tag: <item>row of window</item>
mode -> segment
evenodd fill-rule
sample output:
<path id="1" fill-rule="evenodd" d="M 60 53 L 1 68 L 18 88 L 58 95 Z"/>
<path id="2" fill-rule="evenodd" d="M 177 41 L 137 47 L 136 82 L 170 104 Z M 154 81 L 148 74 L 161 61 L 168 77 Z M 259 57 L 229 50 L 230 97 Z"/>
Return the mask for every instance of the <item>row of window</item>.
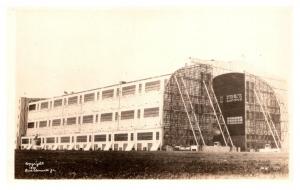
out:
<path id="1" fill-rule="evenodd" d="M 235 117 L 227 117 L 227 124 L 230 125 L 243 124 L 243 117 L 241 116 L 237 116 Z"/>
<path id="2" fill-rule="evenodd" d="M 33 128 L 39 126 L 40 128 L 50 126 L 72 125 L 79 124 L 85 124 L 98 123 L 99 118 L 100 116 L 100 122 L 114 121 L 113 120 L 113 113 L 101 113 L 103 114 L 89 115 L 85 115 L 81 117 L 76 117 L 62 118 L 64 119 L 58 118 L 60 119 L 47 120 L 32 122 L 28 122 L 27 127 L 28 128 Z M 154 117 L 158 117 L 159 115 L 159 107 L 154 107 L 156 108 L 145 108 L 144 111 L 144 118 Z M 120 119 L 123 120 L 134 119 L 135 111 L 136 110 L 129 110 L 127 111 L 123 111 L 122 110 Z M 115 121 L 117 121 L 119 117 L 119 113 L 115 111 Z M 140 109 L 138 109 L 137 112 L 137 118 L 140 118 Z"/>
<path id="3" fill-rule="evenodd" d="M 60 143 L 74 143 L 75 139 L 77 143 L 88 142 L 92 142 L 92 135 L 80 135 L 75 138 L 72 136 L 53 137 L 39 138 L 37 140 L 39 145 L 42 141 L 42 143 L 47 143 L 49 144 L 54 143 L 58 143 L 60 139 Z M 121 133 L 117 134 L 114 134 L 114 141 L 134 141 L 134 133 L 130 133 L 130 135 L 127 133 Z M 101 142 L 112 141 L 111 134 L 105 135 L 107 134 L 97 134 L 99 135 L 94 135 L 94 139 L 93 142 Z M 140 132 L 142 133 L 137 133 L 137 140 L 154 140 L 153 132 Z M 26 138 L 22 139 L 22 144 L 28 144 L 30 143 L 30 139 Z M 159 140 L 159 132 L 155 132 L 155 140 Z"/>
<path id="4" fill-rule="evenodd" d="M 93 93 L 89 93 L 82 95 L 78 95 L 62 99 L 58 99 L 53 101 L 53 108 L 58 107 L 65 105 L 72 105 L 84 102 L 88 102 L 98 100 L 100 99 L 100 92 L 91 92 Z M 28 109 L 29 111 L 47 109 L 52 108 L 52 101 L 48 102 L 49 101 L 40 103 L 40 107 L 39 108 L 39 104 L 33 104 L 29 105 Z M 159 91 L 160 89 L 160 82 L 158 79 L 157 81 L 147 82 L 145 84 L 145 92 L 155 91 Z M 119 88 L 116 89 L 102 90 L 102 100 L 104 99 L 113 98 L 116 92 L 116 96 L 119 96 L 120 92 Z M 133 95 L 136 93 L 136 85 L 132 85 L 130 86 L 122 87 L 122 96 Z M 141 93 L 142 89 L 142 84 L 139 84 L 139 93 Z M 83 101 L 82 99 L 83 96 Z"/>
<path id="5" fill-rule="evenodd" d="M 243 97 L 241 93 L 237 94 L 235 94 L 227 95 L 225 97 L 225 101 L 228 103 L 235 102 L 239 102 L 243 101 L 243 100 L 242 96 Z M 224 97 L 222 96 L 219 97 L 219 102 L 222 103 L 224 102 Z"/>

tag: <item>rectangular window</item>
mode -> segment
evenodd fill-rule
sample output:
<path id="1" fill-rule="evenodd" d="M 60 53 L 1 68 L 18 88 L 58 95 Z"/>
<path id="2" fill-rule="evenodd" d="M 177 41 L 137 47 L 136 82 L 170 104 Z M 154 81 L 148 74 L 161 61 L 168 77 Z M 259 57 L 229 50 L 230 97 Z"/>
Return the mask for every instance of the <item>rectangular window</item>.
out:
<path id="1" fill-rule="evenodd" d="M 134 139 L 134 133 L 131 133 L 131 141 L 135 140 Z"/>
<path id="2" fill-rule="evenodd" d="M 160 89 L 160 82 L 158 79 L 157 81 L 149 82 L 145 83 L 145 92 L 154 91 L 159 91 Z"/>
<path id="3" fill-rule="evenodd" d="M 96 120 L 95 118 L 96 121 L 94 122 L 98 123 L 98 114 L 96 114 Z"/>
<path id="4" fill-rule="evenodd" d="M 142 84 L 139 84 L 139 93 L 143 92 L 142 91 Z"/>
<path id="5" fill-rule="evenodd" d="M 102 91 L 102 99 L 113 98 L 114 92 L 114 90 L 112 89 L 110 90 L 108 90 Z"/>
<path id="6" fill-rule="evenodd" d="M 135 94 L 135 90 L 136 86 L 134 85 L 130 85 L 132 86 L 127 86 L 122 88 L 122 96 L 131 95 Z"/>
<path id="7" fill-rule="evenodd" d="M 128 141 L 128 134 L 126 133 L 122 133 L 124 134 L 115 134 L 114 136 L 114 140 L 117 141 Z"/>
<path id="8" fill-rule="evenodd" d="M 42 103 L 41 104 L 41 109 L 48 109 L 48 102 L 44 102 Z"/>
<path id="9" fill-rule="evenodd" d="M 140 118 L 140 109 L 138 109 L 137 116 L 137 118 Z"/>
<path id="10" fill-rule="evenodd" d="M 84 97 L 84 102 L 94 101 L 95 95 L 95 93 L 88 93 L 90 94 L 85 94 Z"/>
<path id="11" fill-rule="evenodd" d="M 229 102 L 237 102 L 242 101 L 242 94 L 235 94 L 231 95 L 227 95 L 226 97 L 226 101 Z"/>
<path id="12" fill-rule="evenodd" d="M 52 120 L 52 126 L 60 126 L 61 124 L 61 119 L 56 119 Z"/>
<path id="13" fill-rule="evenodd" d="M 77 136 L 76 139 L 77 142 L 87 142 L 87 136 Z"/>
<path id="14" fill-rule="evenodd" d="M 94 137 L 94 141 L 97 142 L 105 142 L 106 140 L 106 135 L 95 135 Z"/>
<path id="15" fill-rule="evenodd" d="M 100 92 L 97 92 L 97 100 L 99 100 L 100 96 Z"/>
<path id="16" fill-rule="evenodd" d="M 144 111 L 144 116 L 145 118 L 150 117 L 158 117 L 159 115 L 159 107 L 155 107 L 157 108 L 145 108 Z"/>
<path id="17" fill-rule="evenodd" d="M 27 127 L 28 128 L 34 128 L 34 122 L 28 122 Z"/>
<path id="18" fill-rule="evenodd" d="M 62 106 L 62 99 L 57 99 L 59 100 L 54 100 L 54 107 L 57 107 Z"/>
<path id="19" fill-rule="evenodd" d="M 227 124 L 235 125 L 236 124 L 243 124 L 243 117 L 242 116 L 239 116 L 235 117 L 227 117 Z"/>
<path id="20" fill-rule="evenodd" d="M 119 96 L 120 94 L 120 90 L 121 89 L 117 88 L 116 96 Z"/>
<path id="21" fill-rule="evenodd" d="M 70 105 L 77 104 L 78 100 L 78 96 L 72 96 L 74 97 L 69 97 L 68 100 L 68 105 Z"/>
<path id="22" fill-rule="evenodd" d="M 109 141 L 111 141 L 111 134 L 109 134 Z"/>
<path id="23" fill-rule="evenodd" d="M 29 110 L 30 111 L 36 110 L 36 104 L 32 104 L 31 106 L 30 104 L 28 108 Z"/>
<path id="24" fill-rule="evenodd" d="M 156 140 L 159 140 L 159 132 L 156 132 Z"/>
<path id="25" fill-rule="evenodd" d="M 29 139 L 22 139 L 22 144 L 29 144 Z"/>
<path id="26" fill-rule="evenodd" d="M 118 114 L 119 116 L 118 112 L 115 112 L 115 121 L 119 120 L 118 119 Z"/>
<path id="27" fill-rule="evenodd" d="M 223 102 L 223 96 L 220 96 L 219 101 L 222 105 Z"/>
<path id="28" fill-rule="evenodd" d="M 137 140 L 152 140 L 153 138 L 153 133 L 151 132 L 145 132 L 141 133 L 138 133 L 137 136 Z"/>
<path id="29" fill-rule="evenodd" d="M 134 119 L 134 110 L 129 110 L 131 111 L 122 111 L 121 114 L 121 120 Z"/>
<path id="30" fill-rule="evenodd" d="M 105 113 L 101 114 L 101 116 L 100 121 L 103 122 L 108 121 L 112 121 L 112 113 Z"/>
<path id="31" fill-rule="evenodd" d="M 55 138 L 53 137 L 50 137 L 46 138 L 46 143 L 55 143 Z"/>
<path id="32" fill-rule="evenodd" d="M 39 123 L 39 127 L 47 127 L 47 121 L 40 121 Z"/>
<path id="33" fill-rule="evenodd" d="M 85 115 L 87 116 L 83 116 L 82 123 L 84 124 L 89 123 L 93 123 L 93 115 Z"/>
<path id="34" fill-rule="evenodd" d="M 70 137 L 68 136 L 64 137 L 61 137 L 60 140 L 61 143 L 70 143 Z"/>
<path id="35" fill-rule="evenodd" d="M 67 118 L 67 125 L 72 125 L 76 124 L 76 117 L 70 117 L 72 118 Z"/>

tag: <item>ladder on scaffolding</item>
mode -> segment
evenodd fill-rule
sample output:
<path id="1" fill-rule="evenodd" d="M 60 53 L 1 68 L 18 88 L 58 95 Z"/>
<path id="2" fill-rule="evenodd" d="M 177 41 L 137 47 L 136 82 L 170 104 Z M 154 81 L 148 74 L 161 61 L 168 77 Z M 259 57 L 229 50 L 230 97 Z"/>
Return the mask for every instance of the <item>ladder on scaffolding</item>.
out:
<path id="1" fill-rule="evenodd" d="M 217 99 L 213 89 L 211 85 L 208 88 L 207 86 L 205 82 L 206 81 L 202 81 L 204 86 L 212 109 L 213 109 L 213 113 L 215 117 L 219 128 L 223 138 L 225 145 L 226 146 L 230 145 L 228 146 L 234 147 L 229 131 L 224 118 L 221 110 Z"/>
<path id="2" fill-rule="evenodd" d="M 270 130 L 272 136 L 277 149 L 281 148 L 280 147 L 280 138 L 278 134 L 277 130 L 272 120 L 272 118 L 269 112 L 265 110 L 267 109 L 266 105 L 263 102 L 262 97 L 259 91 L 257 91 L 254 87 L 254 91 L 256 98 L 257 99 L 263 114 L 269 130 Z"/>
<path id="3" fill-rule="evenodd" d="M 179 91 L 182 102 L 184 106 L 185 111 L 187 115 L 189 123 L 197 146 L 199 146 L 199 144 L 196 132 L 198 132 L 200 136 L 201 141 L 203 146 L 206 146 L 201 130 L 199 124 L 194 108 L 191 101 L 190 96 L 188 92 L 187 88 L 184 82 L 183 77 L 178 77 L 175 75 L 174 74 L 174 78 Z"/>

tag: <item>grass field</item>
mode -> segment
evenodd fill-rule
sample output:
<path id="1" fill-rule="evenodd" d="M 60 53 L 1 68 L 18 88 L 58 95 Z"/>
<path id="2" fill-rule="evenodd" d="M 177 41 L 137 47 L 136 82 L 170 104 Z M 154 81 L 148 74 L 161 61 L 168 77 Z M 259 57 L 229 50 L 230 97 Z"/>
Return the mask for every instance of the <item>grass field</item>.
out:
<path id="1" fill-rule="evenodd" d="M 287 178 L 289 173 L 288 166 L 288 154 L 280 153 L 214 153 L 192 152 L 96 152 L 69 151 L 15 151 L 15 179 L 80 179 L 84 178 L 93 179 L 196 179 L 219 178 Z"/>

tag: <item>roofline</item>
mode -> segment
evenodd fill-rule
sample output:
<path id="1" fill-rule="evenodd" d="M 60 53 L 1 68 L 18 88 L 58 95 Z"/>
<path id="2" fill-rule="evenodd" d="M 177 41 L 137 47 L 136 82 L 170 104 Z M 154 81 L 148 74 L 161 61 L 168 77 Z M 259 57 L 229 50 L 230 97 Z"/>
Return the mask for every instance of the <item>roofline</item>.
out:
<path id="1" fill-rule="evenodd" d="M 102 87 L 86 90 L 76 92 L 69 94 L 64 94 L 59 96 L 55 96 L 50 98 L 45 98 L 45 100 L 51 99 L 54 98 L 62 97 L 72 95 L 78 94 L 90 91 L 99 90 L 105 88 L 113 87 L 121 85 L 122 84 L 112 84 L 114 85 L 110 85 Z M 140 81 L 152 79 L 166 76 L 171 76 L 171 74 L 163 74 L 165 75 L 160 75 L 152 77 L 145 78 L 131 81 L 124 83 L 125 84 L 123 85 L 128 84 Z"/>

